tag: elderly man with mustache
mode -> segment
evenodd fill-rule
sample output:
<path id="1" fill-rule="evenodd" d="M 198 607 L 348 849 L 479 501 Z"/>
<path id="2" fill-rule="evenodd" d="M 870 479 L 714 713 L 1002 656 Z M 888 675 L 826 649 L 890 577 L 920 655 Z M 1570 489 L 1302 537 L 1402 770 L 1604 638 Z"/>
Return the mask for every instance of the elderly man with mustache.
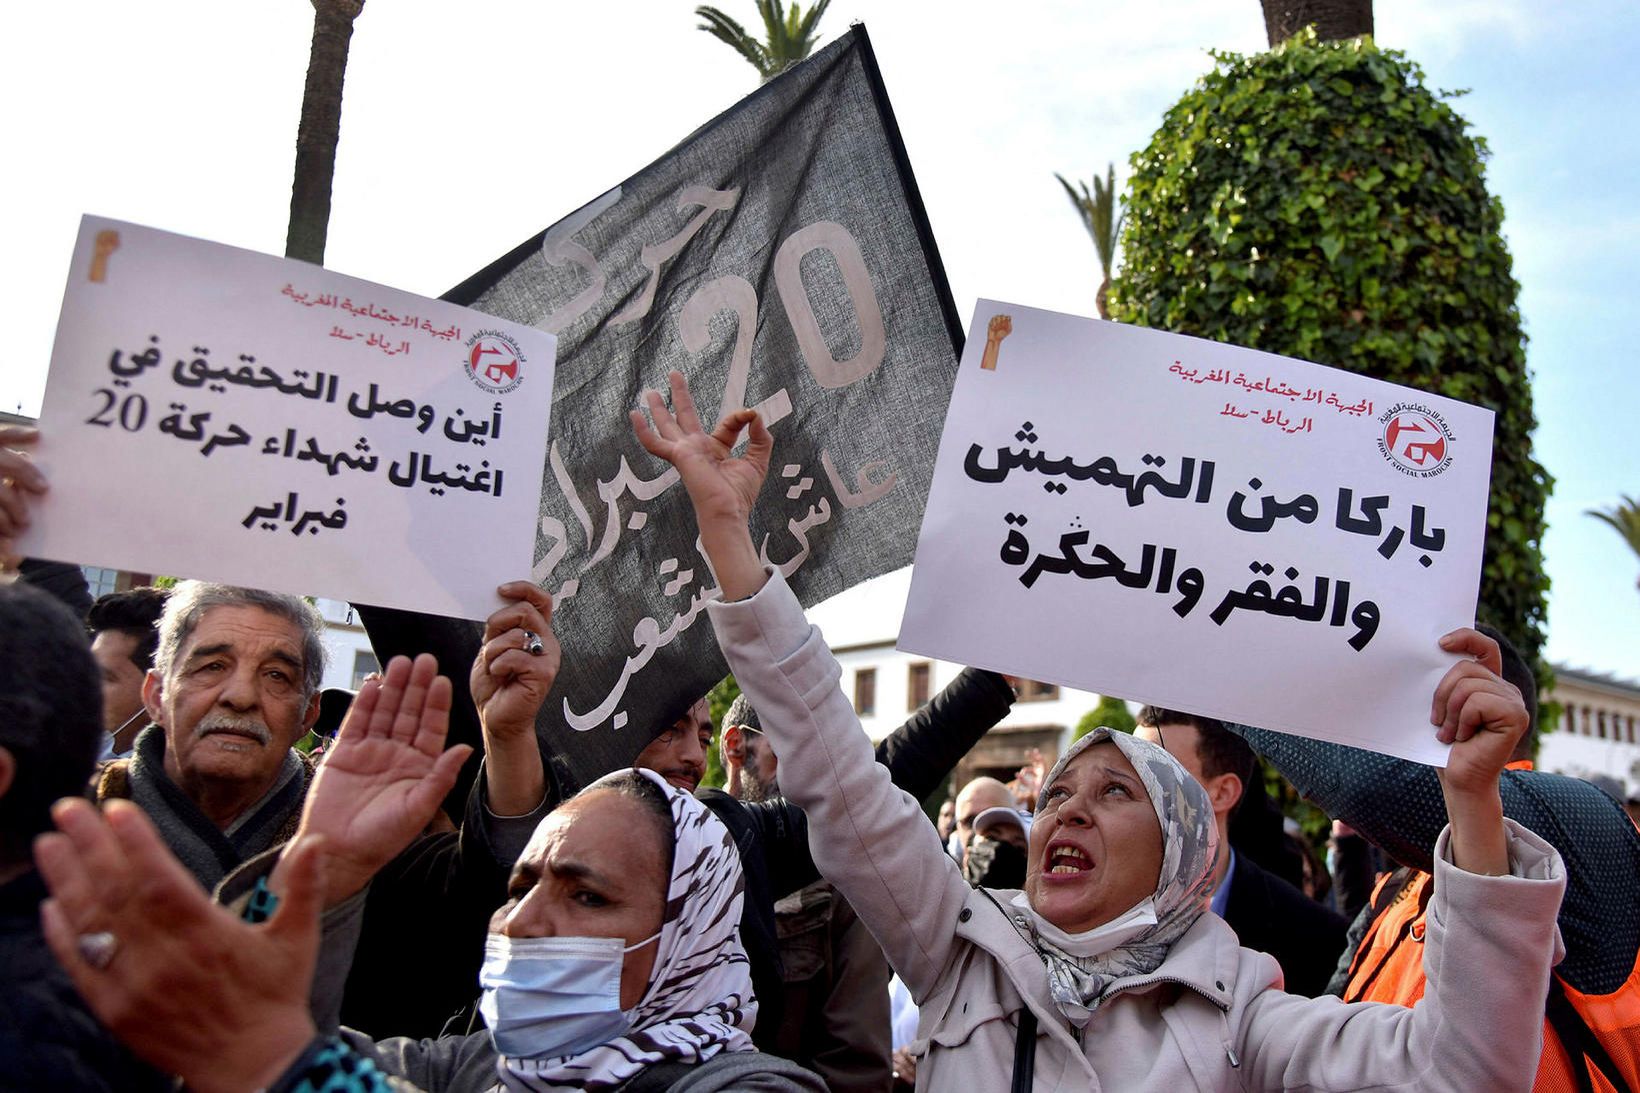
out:
<path id="1" fill-rule="evenodd" d="M 185 580 L 174 588 L 161 621 L 155 662 L 143 685 L 143 701 L 152 724 L 138 736 L 132 757 L 105 766 L 97 785 L 97 800 L 130 799 L 154 822 L 167 846 L 208 891 L 248 861 L 289 841 L 298 831 L 316 774 L 311 760 L 293 747 L 318 717 L 324 658 L 322 619 L 303 598 L 232 586 Z M 544 695 L 557 671 L 559 647 L 551 632 L 549 598 L 525 581 L 498 590 L 510 603 L 491 616 L 492 653 L 475 665 L 473 686 L 488 751 L 483 773 L 471 795 L 460 833 L 430 834 L 417 841 L 376 878 L 365 907 L 364 936 L 342 1009 L 350 1024 L 372 1030 L 398 1028 L 434 1036 L 450 1012 L 465 1003 L 480 961 L 489 914 L 504 898 L 507 872 L 548 806 L 543 767 L 531 724 L 508 715 L 522 692 Z M 428 929 L 444 941 L 411 977 L 398 956 L 405 932 Z M 365 800 L 363 789 L 377 772 L 327 763 L 333 793 Z M 408 660 L 385 681 L 390 687 L 422 687 L 433 672 L 431 656 L 423 672 L 411 673 Z M 364 885 L 347 880 L 355 870 L 331 868 L 332 903 Z M 344 822 L 357 829 L 381 817 L 349 813 Z M 446 755 L 447 792 L 460 760 Z M 447 712 L 451 701 L 446 687 L 441 700 Z"/>
<path id="2" fill-rule="evenodd" d="M 318 682 L 323 670 L 322 622 L 312 607 L 299 598 L 228 586 L 185 581 L 162 618 L 154 666 L 143 683 L 143 701 L 151 726 L 139 736 L 132 759 L 107 767 L 98 783 L 97 798 L 130 797 L 150 815 L 176 854 L 203 885 L 211 888 L 244 859 L 285 841 L 294 830 L 311 775 L 310 764 L 293 747 L 318 717 Z"/>

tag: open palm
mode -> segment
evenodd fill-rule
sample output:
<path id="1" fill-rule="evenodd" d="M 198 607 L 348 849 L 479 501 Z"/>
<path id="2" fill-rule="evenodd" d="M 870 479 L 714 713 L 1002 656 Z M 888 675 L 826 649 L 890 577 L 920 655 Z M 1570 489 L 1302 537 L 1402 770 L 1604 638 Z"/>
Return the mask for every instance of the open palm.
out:
<path id="1" fill-rule="evenodd" d="M 438 674 L 434 657 L 424 653 L 413 662 L 402 656 L 390 661 L 380 682 L 366 682 L 346 715 L 334 746 L 326 753 L 306 800 L 299 835 L 325 836 L 327 906 L 361 889 L 379 868 L 408 845 L 425 828 L 452 785 L 470 749 L 465 744 L 444 751 L 451 701 L 451 682 Z"/>

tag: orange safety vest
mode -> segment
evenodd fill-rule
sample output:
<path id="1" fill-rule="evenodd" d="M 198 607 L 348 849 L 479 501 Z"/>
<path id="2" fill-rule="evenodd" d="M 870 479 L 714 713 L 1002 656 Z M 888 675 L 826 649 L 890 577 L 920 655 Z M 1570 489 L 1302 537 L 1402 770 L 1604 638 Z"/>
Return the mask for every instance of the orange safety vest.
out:
<path id="1" fill-rule="evenodd" d="M 1605 995 L 1585 995 L 1555 977 L 1560 992 L 1551 991 L 1551 1009 L 1558 992 L 1572 1013 L 1557 1022 L 1574 1039 L 1592 1035 L 1592 1044 L 1584 1044 L 1576 1068 L 1554 1021 L 1546 1015 L 1543 1052 L 1533 1088 L 1539 1093 L 1574 1093 L 1590 1089 L 1604 1093 L 1625 1093 L 1603 1073 L 1614 1069 L 1631 1091 L 1640 1091 L 1640 965 L 1640 960 L 1617 990 Z M 1372 1001 L 1412 1007 L 1424 996 L 1425 982 L 1422 959 L 1427 907 L 1433 892 L 1433 875 L 1405 870 L 1381 877 L 1370 900 L 1375 908 L 1387 901 L 1356 950 L 1344 995 L 1345 1002 Z M 1386 890 L 1409 872 L 1412 877 L 1393 895 Z M 1530 763 L 1510 763 L 1510 769 L 1530 769 Z"/>

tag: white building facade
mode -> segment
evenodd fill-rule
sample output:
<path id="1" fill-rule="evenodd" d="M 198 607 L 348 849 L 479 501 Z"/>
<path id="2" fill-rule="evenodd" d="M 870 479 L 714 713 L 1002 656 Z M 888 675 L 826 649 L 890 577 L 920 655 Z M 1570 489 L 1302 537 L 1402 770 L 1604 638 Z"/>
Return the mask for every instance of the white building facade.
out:
<path id="1" fill-rule="evenodd" d="M 1640 683 L 1588 670 L 1556 665 L 1555 686 L 1549 698 L 1562 706 L 1557 724 L 1541 724 L 1538 769 L 1579 777 L 1603 775 L 1622 784 L 1626 796 L 1640 796 Z"/>

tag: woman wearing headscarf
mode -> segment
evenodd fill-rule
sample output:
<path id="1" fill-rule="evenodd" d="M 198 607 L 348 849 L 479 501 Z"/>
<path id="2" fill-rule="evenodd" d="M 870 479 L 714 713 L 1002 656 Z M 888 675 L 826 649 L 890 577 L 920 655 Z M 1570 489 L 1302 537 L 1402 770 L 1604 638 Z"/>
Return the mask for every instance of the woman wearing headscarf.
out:
<path id="1" fill-rule="evenodd" d="M 332 1013 L 334 1000 L 307 996 L 319 947 L 316 924 L 326 849 L 311 835 L 291 844 L 280 867 L 281 904 L 265 924 L 251 925 L 208 901 L 137 809 L 114 804 L 104 820 L 84 801 L 61 802 L 54 815 L 61 834 L 43 837 L 36 854 L 55 899 L 43 916 L 48 940 L 94 1011 L 141 1055 L 197 1091 L 263 1089 L 286 1091 L 418 1088 L 430 1091 L 665 1090 L 695 1093 L 734 1088 L 783 1093 L 824 1090 L 817 1077 L 795 1064 L 754 1051 L 749 1035 L 758 1009 L 738 928 L 744 886 L 739 857 L 728 830 L 707 808 L 651 771 L 629 770 L 605 776 L 546 816 L 522 852 L 487 942 L 479 1007 L 487 1027 L 460 1037 L 374 1040 L 348 1030 L 324 1036 L 310 1013 Z M 326 913 L 326 959 L 346 958 L 361 899 Z M 345 725 L 337 747 L 410 748 L 392 735 L 390 710 L 384 737 L 370 741 L 368 727 Z M 101 933 L 109 939 L 96 952 L 85 940 Z M 437 755 L 443 734 L 424 747 Z M 319 981 L 341 982 L 333 969 Z"/>
<path id="2" fill-rule="evenodd" d="M 1164 750 L 1102 728 L 1079 740 L 1048 772 L 1038 797 L 1023 892 L 970 889 L 916 805 L 871 768 L 869 743 L 838 683 L 840 669 L 779 574 L 762 566 L 746 524 L 772 454 L 772 439 L 751 411 L 736 411 L 706 433 L 680 374 L 671 374 L 673 413 L 654 391 L 647 396 L 653 428 L 636 412 L 633 425 L 644 448 L 678 467 L 723 599 L 707 608 L 739 686 L 763 714 L 789 796 L 807 810 L 815 861 L 866 922 L 920 1007 L 917 1089 L 1119 1089 L 1529 1089 L 1538 1053 L 1549 967 L 1560 949 L 1554 918 L 1565 882 L 1558 855 L 1542 840 L 1502 818 L 1496 778 L 1528 720 L 1518 692 L 1497 677 L 1497 648 L 1472 630 L 1443 637 L 1443 650 L 1470 654 L 1443 677 L 1432 706 L 1439 739 L 1454 744 L 1443 776 L 1450 825 L 1438 848 L 1437 894 L 1425 948 L 1431 990 L 1416 1010 L 1286 995 L 1275 959 L 1240 947 L 1228 925 L 1205 909 L 1217 836 L 1206 793 Z M 748 426 L 750 443 L 740 458 L 731 453 Z"/>

